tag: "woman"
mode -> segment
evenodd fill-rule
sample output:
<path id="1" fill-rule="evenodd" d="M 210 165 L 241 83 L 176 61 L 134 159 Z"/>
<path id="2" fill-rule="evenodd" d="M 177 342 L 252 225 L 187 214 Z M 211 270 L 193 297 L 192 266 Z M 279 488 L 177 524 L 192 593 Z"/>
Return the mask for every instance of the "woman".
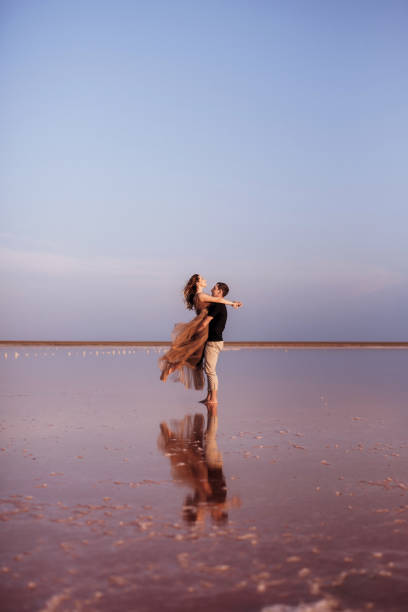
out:
<path id="1" fill-rule="evenodd" d="M 182 382 L 187 388 L 203 389 L 204 384 L 204 377 L 202 369 L 202 358 L 206 341 L 208 336 L 208 325 L 202 325 L 207 315 L 207 305 L 211 302 L 217 302 L 237 308 L 241 305 L 240 302 L 233 302 L 221 297 L 214 297 L 202 292 L 207 283 L 205 279 L 198 274 L 194 274 L 187 283 L 183 291 L 186 308 L 190 310 L 195 309 L 196 317 L 188 323 L 179 323 L 175 325 L 172 335 L 172 346 L 159 360 L 159 366 L 161 370 L 161 380 L 166 381 L 169 375 L 174 374 L 174 380 Z"/>

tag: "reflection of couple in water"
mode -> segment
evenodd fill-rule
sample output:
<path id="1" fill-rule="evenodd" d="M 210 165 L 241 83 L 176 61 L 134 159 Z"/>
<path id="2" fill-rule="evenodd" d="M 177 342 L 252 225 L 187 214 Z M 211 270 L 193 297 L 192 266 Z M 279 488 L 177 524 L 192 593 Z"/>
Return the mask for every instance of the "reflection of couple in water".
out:
<path id="1" fill-rule="evenodd" d="M 183 517 L 188 522 L 202 522 L 208 512 L 214 521 L 220 522 L 228 520 L 227 510 L 229 505 L 238 505 L 239 501 L 235 499 L 228 503 L 225 477 L 223 473 L 223 465 L 222 456 L 217 446 L 216 435 L 218 424 L 218 418 L 211 407 L 208 411 L 208 419 L 206 431 L 204 432 L 205 420 L 203 414 L 195 414 L 193 419 L 189 414 L 179 421 L 173 420 L 170 427 L 165 423 L 160 424 L 161 433 L 158 442 L 159 447 L 170 459 L 173 477 L 178 483 L 190 486 L 193 490 L 193 494 L 186 497 L 183 509 Z"/>
<path id="2" fill-rule="evenodd" d="M 217 404 L 218 380 L 216 372 L 216 366 L 219 354 L 223 347 L 223 338 L 222 334 L 227 320 L 227 313 L 226 304 L 237 310 L 243 303 L 224 299 L 230 290 L 225 283 L 219 282 L 215 284 L 211 291 L 211 295 L 206 294 L 203 290 L 208 282 L 198 274 L 194 274 L 187 283 L 184 289 L 184 299 L 188 310 L 196 309 L 196 317 L 188 323 L 179 323 L 175 325 L 172 336 L 172 344 L 170 348 L 159 360 L 159 364 L 161 371 L 161 380 L 166 381 L 167 377 L 173 374 L 173 380 L 182 382 L 187 388 L 203 389 L 204 385 L 203 366 L 207 377 L 208 387 L 207 396 L 201 402 L 208 404 Z"/>

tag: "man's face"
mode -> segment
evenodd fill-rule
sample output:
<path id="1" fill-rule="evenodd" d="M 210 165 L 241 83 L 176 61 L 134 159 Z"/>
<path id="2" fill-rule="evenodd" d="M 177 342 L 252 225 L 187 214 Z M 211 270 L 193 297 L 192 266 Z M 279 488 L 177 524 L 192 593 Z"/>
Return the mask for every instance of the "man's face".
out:
<path id="1" fill-rule="evenodd" d="M 218 286 L 216 283 L 211 290 L 211 295 L 214 297 L 223 297 L 222 292 L 218 287 Z"/>

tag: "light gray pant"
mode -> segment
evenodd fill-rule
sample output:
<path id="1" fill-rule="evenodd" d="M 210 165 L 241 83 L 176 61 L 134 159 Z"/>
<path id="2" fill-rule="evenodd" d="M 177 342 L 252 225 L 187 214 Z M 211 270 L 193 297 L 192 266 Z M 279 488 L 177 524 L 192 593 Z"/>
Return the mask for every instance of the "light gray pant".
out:
<path id="1" fill-rule="evenodd" d="M 208 390 L 209 392 L 218 390 L 218 378 L 216 372 L 216 366 L 218 359 L 219 354 L 223 348 L 223 341 L 209 341 L 206 345 L 204 355 L 205 362 L 204 365 L 204 369 L 207 376 L 208 386 Z"/>

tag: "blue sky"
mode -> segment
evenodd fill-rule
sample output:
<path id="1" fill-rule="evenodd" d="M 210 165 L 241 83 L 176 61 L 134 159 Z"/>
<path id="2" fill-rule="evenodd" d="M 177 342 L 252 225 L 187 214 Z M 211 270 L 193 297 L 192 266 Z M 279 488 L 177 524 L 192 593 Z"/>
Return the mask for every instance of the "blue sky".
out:
<path id="1" fill-rule="evenodd" d="M 2 289 L 0 337 L 5 339 L 166 340 L 175 321 L 188 319 L 179 294 L 189 275 L 201 272 L 211 284 L 220 279 L 231 285 L 231 297 L 244 300 L 244 309 L 230 313 L 227 340 L 407 340 L 408 254 L 407 244 L 408 62 L 408 6 L 405 0 L 216 1 L 133 2 L 41 1 L 2 2 L 0 17 L 1 134 L 0 151 L 1 210 L 0 267 Z"/>

